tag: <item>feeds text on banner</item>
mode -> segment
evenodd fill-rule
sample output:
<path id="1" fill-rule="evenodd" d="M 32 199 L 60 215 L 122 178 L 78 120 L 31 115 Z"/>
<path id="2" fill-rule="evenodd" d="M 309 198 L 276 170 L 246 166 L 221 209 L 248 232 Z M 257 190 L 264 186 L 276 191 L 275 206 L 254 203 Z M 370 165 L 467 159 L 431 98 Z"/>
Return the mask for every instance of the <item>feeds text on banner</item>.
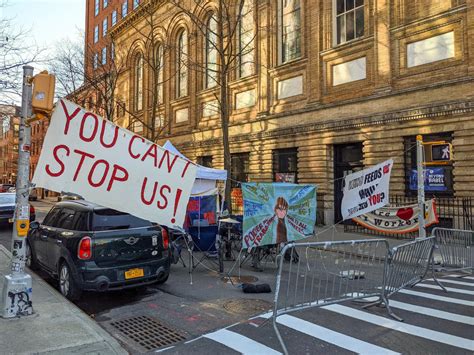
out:
<path id="1" fill-rule="evenodd" d="M 344 220 L 355 217 L 368 212 L 375 210 L 388 204 L 389 200 L 389 185 L 391 172 L 393 164 L 393 160 L 391 159 L 384 162 L 358 172 L 348 175 L 344 179 L 343 197 L 341 205 L 341 213 Z"/>
<path id="2" fill-rule="evenodd" d="M 169 226 L 183 226 L 186 208 L 197 171 L 194 164 L 133 133 L 95 115 L 66 100 L 60 100 L 54 112 L 45 139 L 33 180 L 36 185 L 50 190 L 72 192 L 82 195 L 87 200 L 108 207 L 129 213 L 147 220 Z"/>
<path id="3" fill-rule="evenodd" d="M 364 214 L 352 219 L 357 223 L 367 228 L 381 232 L 402 234 L 417 231 L 419 227 L 419 208 L 417 204 L 413 205 L 400 207 L 391 206 L 383 207 L 365 214 Z M 438 223 L 438 217 L 436 211 L 435 199 L 433 199 L 425 202 L 425 219 L 426 227 Z"/>
<path id="4" fill-rule="evenodd" d="M 316 217 L 316 187 L 312 185 L 302 185 L 283 183 L 242 183 L 244 215 L 243 222 L 243 248 L 246 249 L 258 246 L 289 242 L 307 237 L 313 234 Z"/>

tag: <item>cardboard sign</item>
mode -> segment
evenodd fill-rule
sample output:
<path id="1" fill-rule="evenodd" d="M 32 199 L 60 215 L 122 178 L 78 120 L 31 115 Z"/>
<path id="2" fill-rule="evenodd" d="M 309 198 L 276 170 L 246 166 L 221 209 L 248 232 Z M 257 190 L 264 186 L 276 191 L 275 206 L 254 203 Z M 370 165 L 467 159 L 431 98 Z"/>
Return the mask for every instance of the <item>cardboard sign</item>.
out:
<path id="1" fill-rule="evenodd" d="M 194 164 L 133 133 L 97 116 L 66 100 L 60 100 L 54 112 L 45 139 L 33 180 L 36 186 L 59 192 L 63 191 L 79 194 L 85 199 L 103 206 L 129 213 L 141 218 L 167 226 L 183 226 L 186 208 L 195 178 L 197 169 Z"/>
<path id="2" fill-rule="evenodd" d="M 244 214 L 243 221 L 243 249 L 266 245 L 288 242 L 312 236 L 316 219 L 316 187 L 312 185 L 302 185 L 283 183 L 246 183 L 242 185 Z"/>
<path id="3" fill-rule="evenodd" d="M 341 207 L 341 213 L 344 220 L 356 217 L 362 214 L 370 212 L 384 206 L 389 203 L 389 188 L 390 176 L 393 164 L 393 160 L 391 159 L 384 162 L 364 170 L 348 175 L 344 179 L 343 197 Z"/>
<path id="4" fill-rule="evenodd" d="M 419 227 L 419 209 L 417 204 L 413 205 L 400 207 L 384 207 L 352 219 L 357 223 L 369 229 L 387 233 L 404 234 L 417 231 Z M 436 207 L 434 199 L 425 202 L 425 227 L 438 223 L 438 217 L 436 211 Z"/>

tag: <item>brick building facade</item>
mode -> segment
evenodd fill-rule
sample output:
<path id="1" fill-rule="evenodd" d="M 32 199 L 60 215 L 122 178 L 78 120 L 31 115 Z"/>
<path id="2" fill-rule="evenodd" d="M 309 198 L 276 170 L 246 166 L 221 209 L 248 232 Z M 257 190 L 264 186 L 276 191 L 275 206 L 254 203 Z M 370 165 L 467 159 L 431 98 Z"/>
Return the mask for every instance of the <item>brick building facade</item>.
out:
<path id="1" fill-rule="evenodd" d="M 323 207 L 326 224 L 338 219 L 341 177 L 350 172 L 391 158 L 395 160 L 390 193 L 409 196 L 415 193 L 411 183 L 414 165 L 413 144 L 415 135 L 422 134 L 426 140 L 444 140 L 453 143 L 454 161 L 446 166 L 433 166 L 444 182 L 436 190 L 428 191 L 428 195 L 453 197 L 474 196 L 471 171 L 474 165 L 474 5 L 462 0 L 245 0 L 245 7 L 250 9 L 253 37 L 250 69 L 238 65 L 229 85 L 232 109 L 229 129 L 233 179 L 241 181 L 270 181 L 281 180 L 318 184 L 319 204 Z M 223 165 L 222 141 L 219 118 L 212 109 L 217 88 L 207 86 L 204 72 L 189 67 L 183 77 L 178 65 L 180 54 L 184 51 L 198 63 L 208 63 L 204 33 L 168 0 L 141 2 L 131 14 L 110 28 L 118 60 L 128 63 L 115 90 L 128 110 L 119 111 L 117 119 L 124 125 L 128 124 L 131 112 L 148 120 L 155 116 L 164 117 L 166 128 L 158 143 L 169 139 L 188 157 L 220 169 Z M 162 99 L 155 115 L 150 115 L 146 87 L 152 83 L 148 67 L 139 60 L 153 51 L 142 35 L 146 31 L 144 15 L 151 10 L 154 15 L 158 44 L 163 46 Z M 217 6 L 210 1 L 198 14 L 204 23 L 211 25 L 210 17 Z"/>

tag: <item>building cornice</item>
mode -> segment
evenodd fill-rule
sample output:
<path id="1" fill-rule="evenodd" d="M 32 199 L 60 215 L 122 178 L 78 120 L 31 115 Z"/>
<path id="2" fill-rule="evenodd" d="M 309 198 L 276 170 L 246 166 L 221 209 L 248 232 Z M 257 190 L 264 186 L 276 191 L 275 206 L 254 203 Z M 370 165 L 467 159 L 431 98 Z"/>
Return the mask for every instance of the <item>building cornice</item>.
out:
<path id="1" fill-rule="evenodd" d="M 307 124 L 249 134 L 230 137 L 230 142 L 235 143 L 253 141 L 257 141 L 268 138 L 275 138 L 283 136 L 291 136 L 308 134 L 313 132 L 338 131 L 369 126 L 389 124 L 389 123 L 429 119 L 439 117 L 465 115 L 463 114 L 474 112 L 474 101 L 454 101 L 441 104 L 435 104 L 414 109 L 410 109 L 379 114 L 368 116 L 350 118 L 338 121 L 333 120 Z M 215 145 L 220 145 L 223 141 L 219 138 L 212 139 L 196 142 L 189 142 L 179 145 L 180 148 L 203 147 L 207 147 Z"/>

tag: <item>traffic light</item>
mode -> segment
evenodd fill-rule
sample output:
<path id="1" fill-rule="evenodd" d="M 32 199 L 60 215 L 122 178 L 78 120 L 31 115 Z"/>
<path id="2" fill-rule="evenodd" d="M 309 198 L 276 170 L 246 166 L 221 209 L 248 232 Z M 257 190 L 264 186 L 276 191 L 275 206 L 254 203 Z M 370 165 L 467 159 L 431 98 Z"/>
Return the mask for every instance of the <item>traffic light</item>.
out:
<path id="1" fill-rule="evenodd" d="M 450 143 L 442 143 L 438 144 L 432 144 L 431 147 L 431 159 L 434 161 L 451 161 L 452 158 L 451 155 L 452 148 Z"/>
<path id="2" fill-rule="evenodd" d="M 55 91 L 55 75 L 49 74 L 46 70 L 33 77 L 32 109 L 37 119 L 45 118 L 49 116 L 53 108 L 54 95 Z"/>

